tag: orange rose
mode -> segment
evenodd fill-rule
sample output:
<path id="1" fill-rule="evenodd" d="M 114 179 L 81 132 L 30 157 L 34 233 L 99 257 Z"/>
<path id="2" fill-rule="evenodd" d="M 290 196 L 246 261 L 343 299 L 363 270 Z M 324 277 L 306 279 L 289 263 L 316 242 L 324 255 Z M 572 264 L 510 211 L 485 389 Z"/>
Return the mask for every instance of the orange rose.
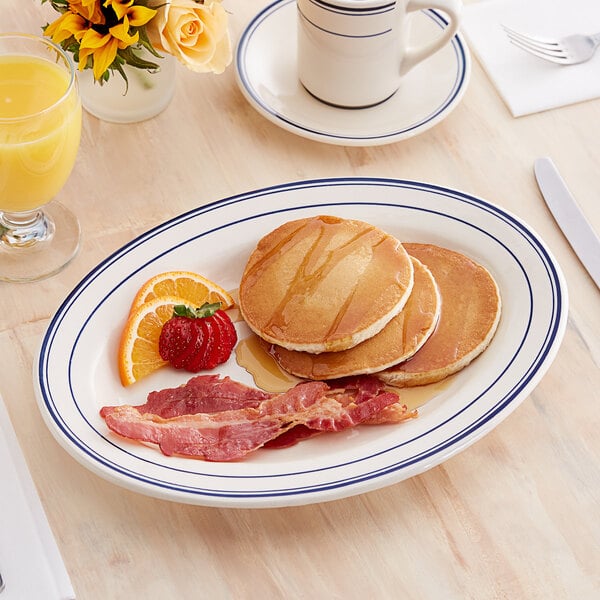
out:
<path id="1" fill-rule="evenodd" d="M 222 73 L 232 60 L 231 42 L 228 29 L 228 17 L 219 0 L 205 0 L 205 3 L 199 3 L 194 0 L 172 0 L 164 3 L 164 0 L 155 0 L 151 5 L 157 9 L 157 15 L 147 24 L 147 33 L 152 44 L 155 49 L 172 55 L 188 68 L 196 72 L 205 72 Z"/>

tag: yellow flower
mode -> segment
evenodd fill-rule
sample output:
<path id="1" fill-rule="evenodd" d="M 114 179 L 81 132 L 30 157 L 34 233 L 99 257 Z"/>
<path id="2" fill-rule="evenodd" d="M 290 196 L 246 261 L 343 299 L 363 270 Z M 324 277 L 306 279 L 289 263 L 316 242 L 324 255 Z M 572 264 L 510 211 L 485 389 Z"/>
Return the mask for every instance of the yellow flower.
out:
<path id="1" fill-rule="evenodd" d="M 101 9 L 101 0 L 69 0 L 69 10 L 83 17 L 94 24 L 105 24 L 105 19 Z"/>
<path id="2" fill-rule="evenodd" d="M 134 0 L 105 0 L 104 5 L 106 8 L 111 7 L 119 20 L 127 17 L 131 26 L 140 27 L 144 25 L 150 21 L 156 13 L 156 10 L 140 5 L 134 5 Z"/>
<path id="3" fill-rule="evenodd" d="M 95 80 L 100 80 L 105 72 L 115 59 L 118 48 L 118 40 L 110 34 L 102 34 L 92 29 L 88 29 L 81 39 L 79 54 L 79 70 L 83 70 L 86 66 L 89 57 L 92 56 L 93 72 Z"/>
<path id="4" fill-rule="evenodd" d="M 77 40 L 88 30 L 88 22 L 80 15 L 70 12 L 66 12 L 45 28 L 45 34 L 50 37 L 55 43 L 59 44 L 63 41 L 68 39 L 74 36 Z"/>
<path id="5" fill-rule="evenodd" d="M 108 34 L 102 34 L 92 28 L 88 29 L 80 39 L 79 60 L 79 70 L 83 70 L 87 64 L 89 57 L 92 57 L 93 73 L 96 80 L 100 80 L 113 62 L 119 49 L 124 49 L 138 42 L 139 38 L 139 32 L 129 35 L 129 23 L 126 15 L 122 22 L 110 28 Z"/>
<path id="6" fill-rule="evenodd" d="M 141 53 L 144 48 L 157 56 L 160 51 L 172 55 L 193 71 L 222 73 L 232 60 L 232 51 L 227 20 L 227 14 L 220 4 L 221 0 L 41 0 L 42 4 L 49 1 L 61 15 L 54 21 L 44 27 L 45 34 L 75 56 L 80 70 L 92 67 L 95 80 L 107 80 L 112 72 L 117 71 L 126 79 L 124 65 L 154 71 L 160 67 Z"/>
<path id="7" fill-rule="evenodd" d="M 104 7 L 112 7 L 119 20 L 122 19 L 125 14 L 127 14 L 128 9 L 133 5 L 134 0 L 105 0 Z"/>
<path id="8" fill-rule="evenodd" d="M 157 7 L 157 14 L 147 25 L 147 33 L 155 49 L 161 50 L 174 56 L 191 70 L 198 72 L 209 72 L 222 73 L 232 60 L 231 42 L 227 25 L 227 14 L 219 2 L 207 0 L 203 5 L 193 0 L 173 0 L 166 3 L 162 0 L 153 0 L 152 5 Z"/>

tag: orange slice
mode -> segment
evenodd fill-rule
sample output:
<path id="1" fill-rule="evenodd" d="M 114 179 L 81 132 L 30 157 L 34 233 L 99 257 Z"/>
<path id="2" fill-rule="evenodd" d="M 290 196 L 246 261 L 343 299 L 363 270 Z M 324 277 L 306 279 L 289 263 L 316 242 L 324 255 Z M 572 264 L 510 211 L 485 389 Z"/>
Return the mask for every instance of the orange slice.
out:
<path id="1" fill-rule="evenodd" d="M 199 307 L 206 302 L 212 303 L 220 302 L 223 310 L 230 308 L 234 305 L 234 299 L 229 293 L 217 284 L 199 274 L 187 271 L 169 271 L 157 275 L 149 279 L 139 290 L 132 303 L 131 312 L 135 311 L 138 307 L 154 298 L 164 296 L 175 296 L 184 300 L 184 304 Z"/>
<path id="2" fill-rule="evenodd" d="M 132 311 L 129 316 L 122 333 L 118 351 L 118 367 L 122 385 L 127 386 L 139 380 L 167 364 L 159 355 L 159 340 L 162 327 L 173 315 L 173 307 L 178 304 L 186 304 L 187 300 L 176 296 L 158 296 L 142 304 Z"/>

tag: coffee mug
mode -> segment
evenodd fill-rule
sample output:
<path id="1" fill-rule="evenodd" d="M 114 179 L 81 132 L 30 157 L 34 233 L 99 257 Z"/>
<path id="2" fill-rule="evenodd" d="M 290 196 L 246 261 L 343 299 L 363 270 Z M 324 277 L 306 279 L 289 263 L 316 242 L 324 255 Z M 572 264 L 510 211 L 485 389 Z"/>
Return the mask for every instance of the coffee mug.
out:
<path id="1" fill-rule="evenodd" d="M 300 81 L 309 93 L 325 103 L 347 108 L 360 108 L 379 104 L 392 96 L 399 88 L 401 79 L 409 70 L 445 46 L 456 33 L 459 24 L 461 1 L 455 0 L 297 0 L 298 16 L 298 73 Z M 448 24 L 438 36 L 418 47 L 408 46 L 409 24 L 409 13 L 428 8 L 438 9 L 448 16 Z"/>

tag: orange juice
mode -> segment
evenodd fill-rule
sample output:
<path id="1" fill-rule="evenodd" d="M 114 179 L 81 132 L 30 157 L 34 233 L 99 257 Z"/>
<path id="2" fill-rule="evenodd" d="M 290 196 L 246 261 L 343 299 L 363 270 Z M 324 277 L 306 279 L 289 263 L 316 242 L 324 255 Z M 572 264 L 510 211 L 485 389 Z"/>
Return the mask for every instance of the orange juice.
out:
<path id="1" fill-rule="evenodd" d="M 81 107 L 76 86 L 72 86 L 68 96 L 70 74 L 58 65 L 42 58 L 16 55 L 1 55 L 0 60 L 0 211 L 17 212 L 35 209 L 50 201 L 65 183 L 73 167 L 79 145 L 81 130 Z"/>

